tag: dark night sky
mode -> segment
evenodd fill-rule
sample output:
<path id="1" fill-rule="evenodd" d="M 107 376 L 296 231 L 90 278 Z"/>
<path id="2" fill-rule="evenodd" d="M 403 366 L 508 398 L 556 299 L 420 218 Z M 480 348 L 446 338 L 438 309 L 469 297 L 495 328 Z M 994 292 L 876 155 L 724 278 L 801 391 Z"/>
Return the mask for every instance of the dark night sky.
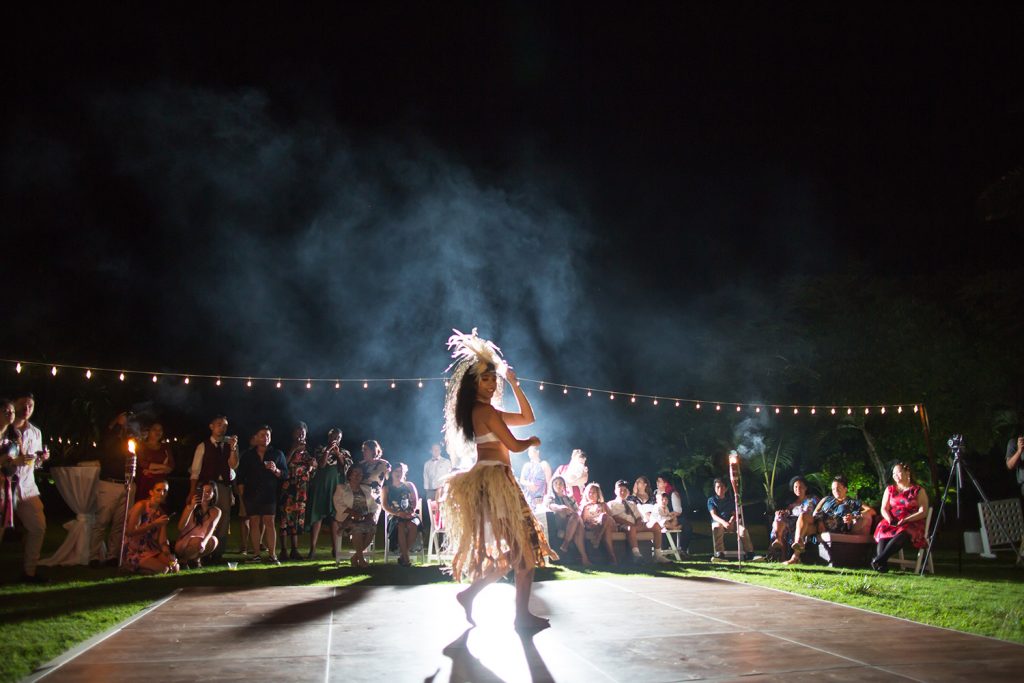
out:
<path id="1" fill-rule="evenodd" d="M 880 275 L 980 271 L 1013 264 L 1022 247 L 1019 223 L 979 221 L 976 202 L 983 189 L 1024 161 L 1024 54 L 1020 5 L 956 12 L 928 6 L 791 9 L 775 3 L 755 14 L 661 4 L 636 13 L 572 4 L 543 9 L 519 2 L 500 9 L 308 10 L 299 17 L 212 7 L 190 17 L 171 4 L 140 17 L 99 11 L 80 16 L 5 12 L 2 208 L 17 329 L 4 331 L 3 354 L 41 360 L 229 373 L 436 374 L 445 366 L 442 342 L 448 328 L 477 326 L 501 342 L 523 374 L 584 382 L 631 381 L 640 373 L 600 371 L 651 334 L 685 337 L 716 293 L 736 287 L 757 290 L 785 278 L 859 267 Z"/>

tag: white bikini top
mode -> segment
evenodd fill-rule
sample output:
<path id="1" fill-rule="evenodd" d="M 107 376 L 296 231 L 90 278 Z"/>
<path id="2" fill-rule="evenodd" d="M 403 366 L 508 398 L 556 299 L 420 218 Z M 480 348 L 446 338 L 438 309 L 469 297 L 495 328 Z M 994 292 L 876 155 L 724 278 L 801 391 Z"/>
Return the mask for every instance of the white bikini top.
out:
<path id="1" fill-rule="evenodd" d="M 499 441 L 498 437 L 492 432 L 474 437 L 474 444 L 481 444 L 495 442 Z"/>

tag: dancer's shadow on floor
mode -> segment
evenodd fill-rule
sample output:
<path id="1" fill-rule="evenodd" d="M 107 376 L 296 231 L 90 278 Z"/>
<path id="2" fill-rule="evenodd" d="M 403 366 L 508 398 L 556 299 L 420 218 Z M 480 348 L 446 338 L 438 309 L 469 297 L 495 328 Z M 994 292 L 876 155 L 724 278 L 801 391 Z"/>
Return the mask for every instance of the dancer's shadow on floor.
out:
<path id="1" fill-rule="evenodd" d="M 442 650 L 442 654 L 452 660 L 452 665 L 449 683 L 505 683 L 503 679 L 487 667 L 469 651 L 467 640 L 474 627 L 470 627 Z M 516 632 L 522 646 L 527 661 L 532 683 L 553 683 L 554 679 L 532 641 L 536 632 Z M 439 672 L 425 679 L 425 683 L 434 683 Z"/>

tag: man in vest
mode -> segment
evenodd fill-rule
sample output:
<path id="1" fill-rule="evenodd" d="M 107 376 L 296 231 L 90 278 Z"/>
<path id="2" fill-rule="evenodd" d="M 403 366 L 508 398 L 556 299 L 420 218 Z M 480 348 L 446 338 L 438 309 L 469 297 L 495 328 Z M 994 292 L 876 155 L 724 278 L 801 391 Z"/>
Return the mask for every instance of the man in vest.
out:
<path id="1" fill-rule="evenodd" d="M 237 436 L 225 437 L 229 422 L 225 416 L 215 416 L 209 425 L 211 436 L 197 445 L 190 471 L 190 484 L 186 504 L 186 510 L 196 494 L 198 482 L 215 481 L 218 489 L 216 506 L 221 510 L 221 516 L 215 534 L 218 540 L 218 545 L 212 559 L 219 560 L 227 547 L 228 534 L 232 496 L 230 486 L 232 470 L 238 466 L 238 451 Z"/>

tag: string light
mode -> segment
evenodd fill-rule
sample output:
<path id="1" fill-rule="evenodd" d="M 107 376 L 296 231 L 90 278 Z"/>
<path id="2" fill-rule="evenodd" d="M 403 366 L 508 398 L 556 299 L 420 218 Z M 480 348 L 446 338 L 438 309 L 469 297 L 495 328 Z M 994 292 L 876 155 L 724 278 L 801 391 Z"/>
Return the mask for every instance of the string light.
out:
<path id="1" fill-rule="evenodd" d="M 741 407 L 742 406 L 738 405 L 736 407 L 736 412 L 741 412 Z"/>
<path id="2" fill-rule="evenodd" d="M 220 378 L 218 377 L 215 383 L 216 386 L 221 386 L 222 382 Z"/>
<path id="3" fill-rule="evenodd" d="M 793 414 L 795 415 L 799 413 L 799 409 L 798 408 L 794 408 L 793 410 Z"/>
<path id="4" fill-rule="evenodd" d="M 658 405 L 658 399 L 656 398 L 654 399 L 653 400 L 653 405 L 656 406 Z"/>
<path id="5" fill-rule="evenodd" d="M 54 365 L 51 369 L 51 374 L 52 376 L 56 376 L 57 374 L 57 367 L 55 366 Z"/>
<path id="6" fill-rule="evenodd" d="M 631 398 L 630 402 L 634 404 L 636 403 L 636 397 L 634 394 Z"/>
<path id="7" fill-rule="evenodd" d="M 280 389 L 282 386 L 282 382 L 279 380 L 278 380 L 275 385 L 277 389 Z"/>
<path id="8" fill-rule="evenodd" d="M 830 413 L 833 415 L 837 414 L 836 413 L 836 411 L 835 407 L 833 407 L 830 409 Z"/>
<path id="9" fill-rule="evenodd" d="M 902 414 L 903 410 L 903 406 L 899 406 L 897 410 L 898 414 Z"/>
<path id="10" fill-rule="evenodd" d="M 780 413 L 780 408 L 778 407 L 775 408 L 775 413 L 778 414 Z"/>
<path id="11" fill-rule="evenodd" d="M 695 408 L 696 410 L 700 410 L 701 409 L 701 405 L 699 402 L 695 404 Z"/>
<path id="12" fill-rule="evenodd" d="M 918 405 L 914 405 L 913 410 L 914 414 L 918 413 L 919 408 Z"/>
<path id="13" fill-rule="evenodd" d="M 390 385 L 391 390 L 396 388 L 396 384 L 393 380 Z"/>
<path id="14" fill-rule="evenodd" d="M 568 393 L 568 389 L 567 387 L 563 387 L 563 392 L 562 390 L 563 395 L 567 395 Z"/>
<path id="15" fill-rule="evenodd" d="M 677 408 L 680 407 L 680 401 L 676 401 L 675 403 L 675 407 Z"/>
<path id="16" fill-rule="evenodd" d="M 363 383 L 363 387 L 364 389 L 368 389 L 368 385 L 369 386 L 367 381 L 364 381 Z"/>
<path id="17" fill-rule="evenodd" d="M 16 373 L 20 374 L 22 371 L 22 365 L 19 361 L 16 365 Z"/>
<path id="18" fill-rule="evenodd" d="M 419 389 L 420 388 L 424 388 L 422 387 L 424 386 L 422 381 L 418 381 L 417 385 Z M 339 384 L 340 385 L 336 385 L 336 388 L 341 385 Z"/>
<path id="19" fill-rule="evenodd" d="M 246 383 L 246 386 L 251 388 L 252 386 L 252 380 L 250 379 L 248 379 Z"/>
<path id="20" fill-rule="evenodd" d="M 125 380 L 125 373 L 123 372 L 122 371 L 119 375 L 119 381 L 124 382 Z"/>
<path id="21" fill-rule="evenodd" d="M 189 383 L 190 385 L 190 379 L 187 375 L 184 379 L 184 384 L 188 385 Z"/>
<path id="22" fill-rule="evenodd" d="M 715 406 L 716 411 L 720 411 L 721 410 L 721 406 L 720 404 L 716 404 L 716 408 Z"/>
<path id="23" fill-rule="evenodd" d="M 886 412 L 886 408 L 885 406 L 881 406 L 880 411 L 883 416 Z"/>
<path id="24" fill-rule="evenodd" d="M 816 414 L 816 410 L 813 406 L 810 411 L 811 415 Z"/>
<path id="25" fill-rule="evenodd" d="M 543 391 L 544 389 L 544 384 L 542 383 L 540 383 L 539 388 L 540 391 Z"/>
<path id="26" fill-rule="evenodd" d="M 152 377 L 152 381 L 153 383 L 157 383 L 158 380 L 157 375 L 153 375 Z"/>
<path id="27" fill-rule="evenodd" d="M 592 391 L 590 390 L 588 390 L 586 395 L 588 396 L 586 397 L 591 397 L 592 395 Z"/>
<path id="28" fill-rule="evenodd" d="M 759 406 L 755 407 L 755 413 L 759 413 L 758 414 L 761 412 L 761 408 L 762 407 Z"/>
<path id="29" fill-rule="evenodd" d="M 92 374 L 91 370 L 87 369 L 85 373 L 86 380 L 91 379 Z"/>
<path id="30" fill-rule="evenodd" d="M 864 414 L 867 415 L 869 414 L 870 410 L 869 408 L 865 407 L 864 410 Z"/>
<path id="31" fill-rule="evenodd" d="M 847 415 L 852 415 L 852 408 L 848 408 L 847 411 Z"/>
<path id="32" fill-rule="evenodd" d="M 609 396 L 610 400 L 614 400 L 615 396 L 614 394 L 610 394 Z"/>
<path id="33" fill-rule="evenodd" d="M 310 389 L 311 389 L 312 385 L 311 381 L 307 380 L 306 385 L 307 390 Z"/>

